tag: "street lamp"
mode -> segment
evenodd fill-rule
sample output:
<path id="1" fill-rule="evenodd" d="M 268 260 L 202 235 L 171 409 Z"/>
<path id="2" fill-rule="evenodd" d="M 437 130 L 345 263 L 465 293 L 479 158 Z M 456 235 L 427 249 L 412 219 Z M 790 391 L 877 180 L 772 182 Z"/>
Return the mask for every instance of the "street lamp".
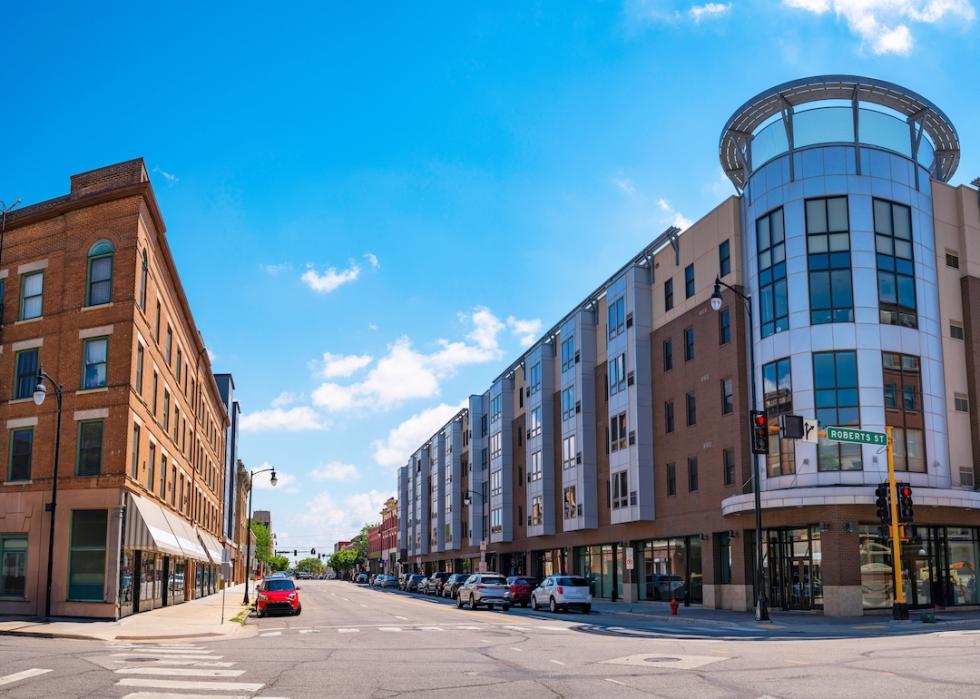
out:
<path id="1" fill-rule="evenodd" d="M 33 400 L 37 406 L 41 406 L 45 401 L 48 390 L 45 385 L 45 381 L 51 384 L 55 392 L 57 401 L 57 410 L 51 500 L 46 509 L 51 513 L 49 529 L 46 580 L 45 619 L 50 618 L 51 608 L 53 570 L 53 557 L 54 551 L 58 474 L 60 451 L 60 439 L 63 395 L 62 386 L 51 378 L 43 369 L 39 367 L 36 387 L 33 393 Z"/>
<path id="2" fill-rule="evenodd" d="M 766 595 L 762 548 L 762 521 L 759 456 L 753 455 L 753 486 L 755 517 L 755 538 L 756 556 L 754 576 L 757 594 L 756 613 L 756 621 L 769 621 L 769 616 Z M 753 317 L 751 298 L 732 286 L 724 282 L 716 276 L 713 292 L 709 302 L 713 311 L 718 312 L 722 309 L 723 299 L 721 293 L 722 286 L 731 291 L 743 301 L 747 312 L 749 335 L 749 353 L 751 396 L 752 410 L 759 410 L 755 374 Z"/>
<path id="3" fill-rule="evenodd" d="M 258 470 L 253 470 L 249 472 L 249 490 L 248 513 L 247 544 L 246 571 L 246 577 L 243 604 L 250 605 L 249 590 L 249 579 L 251 572 L 251 551 L 252 531 L 251 527 L 252 521 L 252 497 L 254 476 L 266 472 L 271 472 L 270 483 L 274 488 L 277 484 L 278 480 L 276 474 L 275 467 Z"/>

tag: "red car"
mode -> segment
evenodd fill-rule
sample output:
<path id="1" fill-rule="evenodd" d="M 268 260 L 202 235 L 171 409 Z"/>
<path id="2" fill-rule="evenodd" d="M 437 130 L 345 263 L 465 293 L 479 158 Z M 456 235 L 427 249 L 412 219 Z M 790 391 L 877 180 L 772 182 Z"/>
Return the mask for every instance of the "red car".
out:
<path id="1" fill-rule="evenodd" d="M 284 613 L 298 616 L 301 612 L 301 605 L 298 592 L 301 588 L 297 587 L 292 579 L 286 578 L 269 578 L 262 581 L 257 589 L 256 615 L 260 618 L 269 613 Z"/>
<path id="2" fill-rule="evenodd" d="M 521 576 L 512 576 L 507 578 L 507 583 L 510 590 L 510 599 L 512 604 L 527 607 L 531 598 L 531 592 L 537 585 L 537 581 L 532 578 Z"/>

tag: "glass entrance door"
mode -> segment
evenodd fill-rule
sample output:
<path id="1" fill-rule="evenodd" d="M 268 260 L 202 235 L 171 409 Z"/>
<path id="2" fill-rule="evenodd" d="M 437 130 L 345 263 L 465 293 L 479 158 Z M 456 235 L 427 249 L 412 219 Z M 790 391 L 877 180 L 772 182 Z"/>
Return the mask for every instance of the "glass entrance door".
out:
<path id="1" fill-rule="evenodd" d="M 820 536 L 809 528 L 770 530 L 767 534 L 767 544 L 764 553 L 766 574 L 771 606 L 778 606 L 785 610 L 810 610 L 822 604 L 822 591 L 820 571 Z"/>

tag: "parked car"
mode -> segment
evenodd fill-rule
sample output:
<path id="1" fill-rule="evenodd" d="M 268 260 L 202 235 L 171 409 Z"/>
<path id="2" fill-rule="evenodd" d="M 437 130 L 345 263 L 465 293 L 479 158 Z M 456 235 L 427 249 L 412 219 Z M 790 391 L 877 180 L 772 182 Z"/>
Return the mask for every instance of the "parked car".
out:
<path id="1" fill-rule="evenodd" d="M 369 583 L 369 576 L 365 573 L 359 573 L 355 579 L 356 584 L 363 584 L 365 585 Z"/>
<path id="2" fill-rule="evenodd" d="M 455 599 L 457 590 L 468 578 L 472 574 L 468 573 L 454 573 L 447 578 L 440 590 L 440 596 Z"/>
<path id="3" fill-rule="evenodd" d="M 411 576 L 405 573 L 401 573 L 398 577 L 398 584 L 397 586 L 399 590 L 405 590 L 408 578 Z"/>
<path id="4" fill-rule="evenodd" d="M 268 613 L 276 612 L 289 614 L 298 616 L 301 612 L 301 604 L 299 596 L 300 587 L 296 586 L 293 580 L 284 577 L 264 578 L 257 587 L 256 610 L 256 615 L 261 618 Z"/>
<path id="5" fill-rule="evenodd" d="M 398 585 L 398 580 L 395 576 L 387 575 L 380 575 L 376 578 L 375 585 L 380 588 L 397 587 Z"/>
<path id="6" fill-rule="evenodd" d="M 547 606 L 552 613 L 562 609 L 567 610 L 575 606 L 585 613 L 590 613 L 592 600 L 589 580 L 579 576 L 555 575 L 546 578 L 531 593 L 530 606 L 534 610 Z"/>
<path id="7" fill-rule="evenodd" d="M 403 589 L 408 592 L 418 592 L 420 583 L 425 580 L 425 576 L 418 574 L 412 574 L 407 578 Z"/>
<path id="8" fill-rule="evenodd" d="M 437 572 L 428 577 L 428 583 L 425 590 L 426 594 L 432 594 L 441 595 L 442 588 L 447 579 L 451 577 L 452 573 L 446 572 Z"/>
<path id="9" fill-rule="evenodd" d="M 509 588 L 504 577 L 495 573 L 480 573 L 472 575 L 458 588 L 456 600 L 457 608 L 462 608 L 464 604 L 468 604 L 469 608 L 475 610 L 480 604 L 492 609 L 496 605 L 503 611 L 509 611 L 511 605 Z"/>
<path id="10" fill-rule="evenodd" d="M 537 581 L 532 578 L 524 576 L 511 576 L 507 578 L 507 582 L 511 595 L 511 602 L 514 606 L 518 604 L 526 608 L 530 602 L 531 597 L 531 593 L 537 585 Z"/>

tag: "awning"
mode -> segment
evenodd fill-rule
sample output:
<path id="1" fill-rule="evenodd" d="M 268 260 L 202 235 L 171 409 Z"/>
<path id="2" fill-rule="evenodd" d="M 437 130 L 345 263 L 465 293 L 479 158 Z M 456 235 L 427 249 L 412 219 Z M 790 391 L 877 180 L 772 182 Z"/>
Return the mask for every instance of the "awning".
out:
<path id="1" fill-rule="evenodd" d="M 163 509 L 163 511 L 179 543 L 185 557 L 205 562 L 209 562 L 208 556 L 197 537 L 191 524 L 178 515 Z"/>
<path id="2" fill-rule="evenodd" d="M 137 550 L 158 551 L 164 553 L 179 556 L 185 555 L 163 509 L 156 503 L 148 499 L 128 492 L 130 506 L 127 508 L 125 542 L 125 547 Z"/>
<path id="3" fill-rule="evenodd" d="M 220 565 L 223 563 L 223 548 L 219 542 L 212 535 L 205 531 L 198 528 L 196 531 L 199 536 L 201 541 L 213 564 Z"/>

